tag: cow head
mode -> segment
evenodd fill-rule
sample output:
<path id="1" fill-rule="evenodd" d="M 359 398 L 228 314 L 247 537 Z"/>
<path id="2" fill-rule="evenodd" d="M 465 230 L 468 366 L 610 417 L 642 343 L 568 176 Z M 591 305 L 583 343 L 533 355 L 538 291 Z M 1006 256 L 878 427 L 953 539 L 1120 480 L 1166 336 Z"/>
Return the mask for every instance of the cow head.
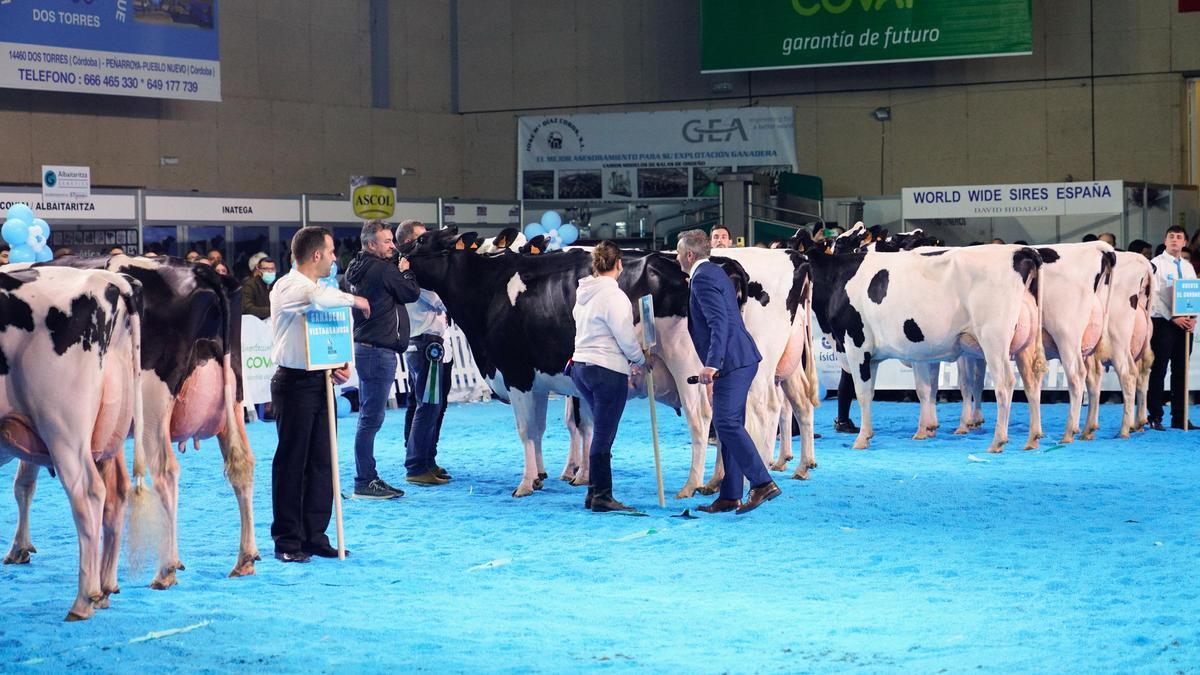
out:
<path id="1" fill-rule="evenodd" d="M 887 234 L 887 230 L 875 225 L 868 229 L 860 220 L 851 228 L 837 237 L 834 241 L 832 251 L 836 254 L 852 253 L 863 249 L 874 241 L 885 238 Z"/>
<path id="2" fill-rule="evenodd" d="M 524 246 L 519 249 L 521 254 L 538 255 L 544 253 L 548 247 L 548 243 L 544 235 L 539 235 L 529 240 Z"/>

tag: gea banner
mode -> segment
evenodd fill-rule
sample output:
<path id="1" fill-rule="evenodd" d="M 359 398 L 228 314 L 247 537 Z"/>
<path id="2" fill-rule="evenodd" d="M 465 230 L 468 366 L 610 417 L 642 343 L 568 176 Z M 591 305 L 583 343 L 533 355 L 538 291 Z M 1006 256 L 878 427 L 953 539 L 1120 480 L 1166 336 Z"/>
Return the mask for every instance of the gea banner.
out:
<path id="1" fill-rule="evenodd" d="M 1032 54 L 1031 0 L 763 0 L 751 3 L 737 0 L 701 0 L 701 72 L 739 71 L 888 62 Z"/>
<path id="2" fill-rule="evenodd" d="M 1122 213 L 1122 181 L 1089 182 L 902 188 L 902 218 L 907 219 L 925 219 L 1032 216 L 1053 216 Z"/>
<path id="3" fill-rule="evenodd" d="M 211 101 L 220 101 L 220 71 L 217 20 L 217 0 L 0 0 L 0 87 Z"/>
<path id="4" fill-rule="evenodd" d="M 519 117 L 517 130 L 518 158 L 518 192 L 523 199 L 643 200 L 717 196 L 716 175 L 737 169 L 744 171 L 794 171 L 797 163 L 792 107 L 754 107 L 705 110 Z"/>

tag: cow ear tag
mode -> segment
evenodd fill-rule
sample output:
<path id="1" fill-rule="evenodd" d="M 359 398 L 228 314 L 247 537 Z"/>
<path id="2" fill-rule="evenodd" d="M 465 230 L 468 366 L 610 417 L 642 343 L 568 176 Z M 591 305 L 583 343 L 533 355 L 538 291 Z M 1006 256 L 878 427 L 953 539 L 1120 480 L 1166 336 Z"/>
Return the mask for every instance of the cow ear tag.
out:
<path id="1" fill-rule="evenodd" d="M 473 241 L 472 241 L 468 248 L 470 249 L 468 250 L 476 250 L 478 249 L 480 245 L 478 239 L 477 239 Z"/>
<path id="2" fill-rule="evenodd" d="M 460 237 L 456 242 L 454 246 L 455 250 L 463 250 L 466 248 L 464 243 Z"/>

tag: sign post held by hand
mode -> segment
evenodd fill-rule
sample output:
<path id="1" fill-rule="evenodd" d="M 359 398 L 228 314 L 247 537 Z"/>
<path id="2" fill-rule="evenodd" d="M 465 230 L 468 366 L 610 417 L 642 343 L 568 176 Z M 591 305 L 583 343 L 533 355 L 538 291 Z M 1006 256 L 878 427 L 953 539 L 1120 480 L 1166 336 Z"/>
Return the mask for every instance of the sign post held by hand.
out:
<path id="1" fill-rule="evenodd" d="M 335 521 L 338 557 L 341 561 L 345 559 L 344 533 L 336 431 L 336 410 L 333 387 L 332 372 L 337 369 L 351 366 L 353 361 L 352 314 L 349 307 L 332 309 L 310 309 L 305 313 L 306 351 L 306 370 L 325 370 L 326 397 Z"/>
<path id="2" fill-rule="evenodd" d="M 641 324 L 640 336 L 643 352 L 648 356 L 644 372 L 650 408 L 650 414 L 657 486 L 658 502 L 660 507 L 665 507 L 665 499 L 661 463 L 661 457 L 657 430 L 656 407 L 653 378 L 653 373 L 650 368 L 649 357 L 650 349 L 657 343 L 654 321 L 653 299 L 651 295 L 646 295 L 639 298 L 639 313 Z"/>
<path id="3" fill-rule="evenodd" d="M 1172 301 L 1172 315 L 1197 317 L 1200 313 L 1200 280 L 1194 279 L 1178 279 L 1174 282 Z M 1190 372 L 1191 344 L 1194 331 L 1185 334 L 1184 380 L 1182 425 L 1185 434 L 1189 427 L 1190 391 Z"/>

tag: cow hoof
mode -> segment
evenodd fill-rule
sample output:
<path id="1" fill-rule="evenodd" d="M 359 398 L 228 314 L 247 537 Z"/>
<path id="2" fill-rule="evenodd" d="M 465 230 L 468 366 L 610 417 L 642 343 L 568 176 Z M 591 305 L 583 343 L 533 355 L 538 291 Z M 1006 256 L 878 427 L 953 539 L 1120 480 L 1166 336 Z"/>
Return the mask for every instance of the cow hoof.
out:
<path id="1" fill-rule="evenodd" d="M 538 475 L 538 479 L 542 480 L 543 481 L 547 479 L 549 475 L 545 472 L 539 472 Z"/>
<path id="2" fill-rule="evenodd" d="M 771 471 L 786 471 L 788 467 L 788 461 L 777 461 L 773 463 L 769 467 Z"/>
<path id="3" fill-rule="evenodd" d="M 808 470 L 798 470 L 792 474 L 791 478 L 795 480 L 809 480 L 810 476 Z"/>
<path id="4" fill-rule="evenodd" d="M 110 601 L 108 596 L 104 594 L 101 599 L 94 604 L 96 609 L 110 609 Z"/>
<path id="5" fill-rule="evenodd" d="M 1117 437 L 1119 438 L 1126 439 L 1130 437 L 1130 429 L 1124 427 L 1120 432 Z"/>
<path id="6" fill-rule="evenodd" d="M 954 434 L 957 435 L 965 435 L 970 432 L 970 428 L 965 426 L 960 426 L 955 429 Z"/>
<path id="7" fill-rule="evenodd" d="M 716 488 L 705 485 L 696 490 L 702 495 L 708 496 L 717 493 L 719 488 Z"/>
<path id="8" fill-rule="evenodd" d="M 90 619 L 94 612 L 89 606 L 87 612 L 73 609 L 69 611 L 64 621 L 71 622 L 84 621 Z"/>
<path id="9" fill-rule="evenodd" d="M 155 590 L 165 590 L 173 586 L 177 585 L 177 581 L 175 571 L 173 570 L 163 575 L 162 573 L 151 582 L 150 587 Z"/>
<path id="10" fill-rule="evenodd" d="M 31 547 L 14 548 L 3 560 L 3 564 L 29 564 L 31 560 L 30 553 L 36 553 L 36 548 Z"/>
<path id="11" fill-rule="evenodd" d="M 572 482 L 577 474 L 577 470 L 572 470 L 564 469 L 561 475 L 560 473 L 559 480 L 561 481 Z"/>
<path id="12" fill-rule="evenodd" d="M 533 494 L 534 491 L 532 487 L 530 486 L 521 485 L 513 491 L 512 496 L 515 498 L 519 498 L 526 497 Z"/>
<path id="13" fill-rule="evenodd" d="M 1079 436 L 1079 440 L 1084 441 L 1091 441 L 1095 439 L 1094 431 L 1088 430 L 1083 433 Z"/>
<path id="14" fill-rule="evenodd" d="M 256 552 L 254 555 L 247 554 L 240 556 L 238 563 L 228 575 L 231 578 L 247 576 L 252 576 L 256 574 L 255 566 L 255 562 L 261 558 Z"/>
<path id="15" fill-rule="evenodd" d="M 1069 444 L 1074 442 L 1075 438 L 1074 433 L 1068 433 L 1061 438 L 1059 442 L 1061 444 Z"/>
<path id="16" fill-rule="evenodd" d="M 544 478 L 540 477 L 533 482 L 533 489 L 539 491 L 544 488 Z"/>
<path id="17" fill-rule="evenodd" d="M 683 488 L 675 495 L 675 499 L 688 499 L 693 497 L 696 491 L 696 487 L 688 485 Z"/>
<path id="18" fill-rule="evenodd" d="M 571 486 L 578 487 L 585 487 L 589 485 L 590 481 L 588 478 L 582 477 L 577 477 L 569 482 Z"/>
<path id="19" fill-rule="evenodd" d="M 806 467 L 809 469 L 814 469 L 818 468 L 818 463 L 814 460 L 813 460 L 806 463 Z"/>
<path id="20" fill-rule="evenodd" d="M 1034 441 L 1030 441 L 1024 446 L 1023 450 L 1029 451 L 1031 450 L 1035 450 L 1039 448 L 1039 444 L 1035 439 Z"/>
<path id="21" fill-rule="evenodd" d="M 923 432 L 916 432 L 912 438 L 912 440 L 918 440 L 916 441 L 926 440 L 930 436 Z"/>
<path id="22" fill-rule="evenodd" d="M 989 453 L 998 454 L 1003 452 L 1003 445 L 990 446 L 988 450 Z"/>

